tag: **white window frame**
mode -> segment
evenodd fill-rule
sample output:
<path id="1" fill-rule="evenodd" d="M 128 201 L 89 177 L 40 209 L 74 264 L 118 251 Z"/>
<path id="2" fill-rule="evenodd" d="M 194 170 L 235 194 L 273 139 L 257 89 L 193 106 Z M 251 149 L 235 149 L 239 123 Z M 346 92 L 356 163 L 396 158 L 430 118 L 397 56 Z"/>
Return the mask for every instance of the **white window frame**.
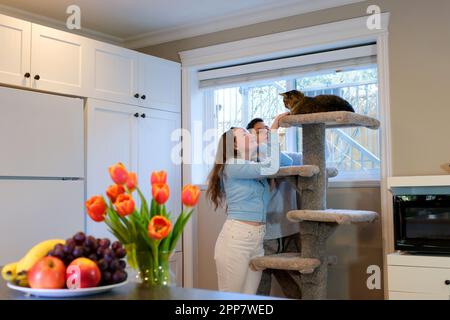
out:
<path id="1" fill-rule="evenodd" d="M 190 132 L 196 121 L 201 121 L 203 116 L 201 105 L 202 101 L 198 83 L 197 72 L 204 69 L 274 58 L 348 46 L 375 41 L 377 45 L 377 57 L 381 126 L 380 130 L 381 144 L 381 179 L 380 184 L 382 205 L 381 218 L 384 256 L 394 251 L 393 245 L 392 209 L 390 203 L 390 195 L 387 188 L 387 177 L 392 175 L 392 161 L 390 123 L 390 101 L 389 84 L 388 37 L 389 13 L 381 13 L 381 25 L 379 29 L 371 29 L 367 27 L 368 16 L 335 22 L 279 33 L 180 52 L 182 64 L 182 127 Z M 196 221 L 194 216 L 187 225 L 183 234 L 184 280 L 184 287 L 194 287 L 194 281 L 196 237 L 195 229 Z M 198 166 L 193 163 L 190 155 L 183 166 L 183 184 L 192 183 Z M 191 145 L 185 144 L 183 148 L 191 150 L 198 150 L 198 141 Z M 385 294 L 389 291 L 385 280 Z"/>

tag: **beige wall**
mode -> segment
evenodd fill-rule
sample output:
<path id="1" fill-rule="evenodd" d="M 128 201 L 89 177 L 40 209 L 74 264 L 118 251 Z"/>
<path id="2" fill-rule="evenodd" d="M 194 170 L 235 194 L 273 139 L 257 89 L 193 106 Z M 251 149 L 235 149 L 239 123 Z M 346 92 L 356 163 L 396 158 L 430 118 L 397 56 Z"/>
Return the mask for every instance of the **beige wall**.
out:
<path id="1" fill-rule="evenodd" d="M 328 240 L 328 253 L 337 257 L 338 264 L 329 268 L 328 298 L 333 299 L 383 299 L 383 290 L 368 290 L 366 285 L 367 275 L 366 270 L 369 265 L 378 265 L 381 269 L 383 264 L 382 255 L 381 226 L 380 220 L 375 223 L 357 226 L 353 225 L 339 227 L 333 236 Z M 196 287 L 206 289 L 217 290 L 217 279 L 214 258 L 214 247 L 218 235 L 226 218 L 224 209 L 215 210 L 205 198 L 203 192 L 200 200 L 196 218 L 197 226 L 196 234 L 198 244 L 196 273 L 194 281 Z M 362 209 L 380 212 L 380 193 L 379 188 L 370 188 L 340 189 L 329 189 L 327 200 L 329 208 L 344 209 Z M 277 284 L 273 282 L 272 295 L 283 297 L 282 292 Z"/>
<path id="2" fill-rule="evenodd" d="M 391 12 L 389 51 L 390 65 L 391 113 L 393 175 L 413 175 L 444 174 L 448 173 L 440 166 L 450 162 L 450 104 L 448 96 L 448 89 L 450 82 L 450 0 L 372 0 L 365 2 L 266 22 L 253 25 L 172 42 L 141 49 L 141 51 L 160 57 L 178 61 L 178 51 L 202 47 L 315 25 L 357 17 L 365 15 L 368 4 L 378 4 L 384 12 Z"/>

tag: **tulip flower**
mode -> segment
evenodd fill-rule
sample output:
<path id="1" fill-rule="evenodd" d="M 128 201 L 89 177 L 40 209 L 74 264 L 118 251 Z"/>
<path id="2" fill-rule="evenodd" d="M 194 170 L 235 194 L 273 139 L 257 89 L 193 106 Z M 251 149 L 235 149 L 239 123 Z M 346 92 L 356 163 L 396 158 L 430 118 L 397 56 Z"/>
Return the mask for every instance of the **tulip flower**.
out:
<path id="1" fill-rule="evenodd" d="M 115 165 L 110 166 L 109 168 L 109 172 L 111 177 L 115 184 L 122 185 L 126 183 L 128 178 L 128 172 L 125 167 L 121 162 L 120 162 Z"/>
<path id="2" fill-rule="evenodd" d="M 124 187 L 120 185 L 114 184 L 107 188 L 106 193 L 111 202 L 114 203 L 119 195 L 125 193 L 125 191 Z"/>
<path id="3" fill-rule="evenodd" d="M 126 182 L 126 186 L 129 191 L 132 192 L 134 191 L 137 185 L 137 174 L 133 172 L 129 172 L 128 174 L 128 178 Z"/>
<path id="4" fill-rule="evenodd" d="M 163 205 L 168 200 L 170 193 L 169 186 L 166 184 L 162 183 L 152 184 L 152 194 L 153 198 L 158 204 Z"/>
<path id="5" fill-rule="evenodd" d="M 102 196 L 97 195 L 92 197 L 88 200 L 86 202 L 86 206 L 88 214 L 93 221 L 99 222 L 104 221 L 106 212 L 107 206 Z"/>
<path id="6" fill-rule="evenodd" d="M 152 172 L 151 177 L 151 185 L 158 184 L 166 184 L 167 182 L 167 174 L 166 172 L 162 170 L 163 171 L 156 171 Z"/>
<path id="7" fill-rule="evenodd" d="M 124 193 L 125 194 L 120 194 L 117 198 L 114 204 L 115 204 L 116 210 L 120 216 L 124 217 L 133 213 L 135 208 L 135 203 L 131 195 Z"/>
<path id="8" fill-rule="evenodd" d="M 182 194 L 182 201 L 185 206 L 190 207 L 194 207 L 197 203 L 199 199 L 200 194 L 201 194 L 200 190 L 197 186 L 191 185 L 187 185 L 183 187 Z"/>
<path id="9" fill-rule="evenodd" d="M 149 237 L 156 240 L 160 240 L 166 238 L 169 234 L 172 228 L 170 220 L 162 216 L 158 215 L 152 218 L 149 223 L 148 228 L 148 233 Z"/>

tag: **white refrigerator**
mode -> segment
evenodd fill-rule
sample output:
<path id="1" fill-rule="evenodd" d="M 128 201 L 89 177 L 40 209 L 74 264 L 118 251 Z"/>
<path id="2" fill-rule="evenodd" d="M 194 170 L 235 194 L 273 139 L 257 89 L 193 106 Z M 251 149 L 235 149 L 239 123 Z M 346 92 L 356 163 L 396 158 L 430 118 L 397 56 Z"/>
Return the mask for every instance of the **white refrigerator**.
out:
<path id="1" fill-rule="evenodd" d="M 19 260 L 33 245 L 41 241 L 52 238 L 68 238 L 78 231 L 83 231 L 85 223 L 84 202 L 85 195 L 84 168 L 84 129 L 83 112 L 84 104 L 82 99 L 48 94 L 4 87 L 0 87 L 0 265 Z"/>

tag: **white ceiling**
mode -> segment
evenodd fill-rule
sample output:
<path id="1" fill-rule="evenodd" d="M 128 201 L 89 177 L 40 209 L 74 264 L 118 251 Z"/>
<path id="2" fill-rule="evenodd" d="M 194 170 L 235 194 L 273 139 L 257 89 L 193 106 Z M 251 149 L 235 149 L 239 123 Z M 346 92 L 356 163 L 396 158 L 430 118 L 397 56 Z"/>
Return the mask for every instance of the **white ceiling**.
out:
<path id="1" fill-rule="evenodd" d="M 294 15 L 362 1 L 364 0 L 0 0 L 0 11 L 19 17 L 49 25 L 57 25 L 61 27 L 67 18 L 66 9 L 69 5 L 76 4 L 81 8 L 82 24 L 82 30 L 85 34 L 89 34 L 135 48 L 194 36 Z"/>

